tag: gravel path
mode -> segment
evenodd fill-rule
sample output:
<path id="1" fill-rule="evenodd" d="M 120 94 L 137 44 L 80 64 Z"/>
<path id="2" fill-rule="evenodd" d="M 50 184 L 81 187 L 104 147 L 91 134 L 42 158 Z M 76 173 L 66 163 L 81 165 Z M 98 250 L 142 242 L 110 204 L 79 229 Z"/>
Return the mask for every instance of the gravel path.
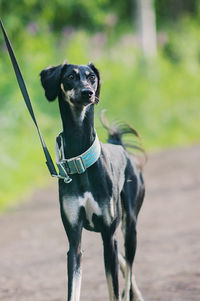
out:
<path id="1" fill-rule="evenodd" d="M 189 148 L 169 150 L 151 155 L 145 170 L 145 176 L 147 192 L 144 204 L 140 214 L 138 226 L 138 247 L 134 266 L 137 282 L 143 294 L 145 301 L 200 301 L 200 170 L 200 144 Z M 52 179 L 48 188 L 37 192 L 25 203 L 0 217 L 0 301 L 61 301 L 66 300 L 66 255 L 68 248 L 67 242 L 60 218 L 56 182 Z M 83 238 L 83 276 L 81 301 L 108 300 L 107 288 L 104 273 L 100 234 L 84 231 Z"/>

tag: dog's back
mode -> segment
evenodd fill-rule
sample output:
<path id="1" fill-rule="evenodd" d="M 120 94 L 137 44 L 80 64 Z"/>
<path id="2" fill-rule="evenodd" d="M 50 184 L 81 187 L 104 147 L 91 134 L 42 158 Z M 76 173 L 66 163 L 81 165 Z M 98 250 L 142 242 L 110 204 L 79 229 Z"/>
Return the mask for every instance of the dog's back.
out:
<path id="1" fill-rule="evenodd" d="M 136 218 L 141 207 L 144 196 L 145 190 L 142 172 L 143 167 L 146 161 L 146 154 L 144 150 L 140 144 L 140 137 L 137 131 L 133 127 L 128 124 L 124 123 L 113 124 L 109 126 L 107 121 L 104 116 L 101 120 L 104 126 L 108 132 L 108 143 L 101 148 L 105 151 L 105 156 L 108 156 L 108 160 L 112 166 L 113 170 L 113 174 L 118 175 L 119 179 L 116 179 L 116 186 L 118 186 L 122 199 L 123 204 L 123 188 L 121 189 L 121 180 L 124 186 L 130 186 L 128 190 L 132 190 L 132 202 L 134 202 L 135 209 L 134 215 L 135 213 Z M 123 141 L 123 135 L 131 135 L 133 139 L 131 141 L 130 137 L 128 142 Z M 128 145 L 129 153 L 126 148 Z M 122 170 L 123 176 L 120 176 Z M 133 152 L 130 151 L 133 150 Z"/>

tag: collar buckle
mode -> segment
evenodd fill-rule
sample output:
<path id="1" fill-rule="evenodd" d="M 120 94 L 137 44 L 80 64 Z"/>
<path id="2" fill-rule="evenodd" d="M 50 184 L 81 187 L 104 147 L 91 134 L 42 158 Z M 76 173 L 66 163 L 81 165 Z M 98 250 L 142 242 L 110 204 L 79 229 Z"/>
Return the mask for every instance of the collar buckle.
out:
<path id="1" fill-rule="evenodd" d="M 73 159 L 74 165 L 78 174 L 84 173 L 86 170 L 86 168 L 83 161 L 82 157 L 77 157 L 79 158 L 75 158 L 74 161 Z"/>

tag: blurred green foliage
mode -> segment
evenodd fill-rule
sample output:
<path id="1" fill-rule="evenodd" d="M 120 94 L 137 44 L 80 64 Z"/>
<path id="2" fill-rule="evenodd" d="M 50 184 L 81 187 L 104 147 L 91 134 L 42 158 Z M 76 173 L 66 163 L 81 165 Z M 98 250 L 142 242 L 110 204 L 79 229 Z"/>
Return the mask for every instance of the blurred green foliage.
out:
<path id="1" fill-rule="evenodd" d="M 58 0 L 51 1 L 41 0 L 16 0 L 14 1 L 0 0 L 0 7 L 1 17 L 4 17 L 6 26 L 14 36 L 19 35 L 19 31 L 25 26 L 29 25 L 33 22 L 42 26 L 47 26 L 55 32 L 59 33 L 69 26 L 72 26 L 77 29 L 84 28 L 92 32 L 100 30 L 103 31 L 107 30 L 114 25 L 120 28 L 125 26 L 130 28 L 132 21 L 135 22 L 136 16 L 136 4 L 137 0 L 127 0 L 123 1 L 119 0 Z M 169 23 L 174 23 L 185 14 L 189 13 L 194 16 L 199 15 L 199 0 L 154 0 L 157 18 L 157 23 L 159 27 L 164 24 Z"/>
<path id="2" fill-rule="evenodd" d="M 131 123 L 142 135 L 145 147 L 148 151 L 152 151 L 168 147 L 185 145 L 199 141 L 200 133 L 199 125 L 200 95 L 199 75 L 200 67 L 200 29 L 198 21 L 198 13 L 195 9 L 196 17 L 184 16 L 174 26 L 170 25 L 165 29 L 164 42 L 160 43 L 157 60 L 146 62 L 142 60 L 136 37 L 123 23 L 119 23 L 118 18 L 121 5 L 125 6 L 129 2 L 105 0 L 93 1 L 89 0 L 69 1 L 62 0 L 49 2 L 32 0 L 28 1 L 9 1 L 0 0 L 0 10 L 3 14 L 3 20 L 11 39 L 29 91 L 39 124 L 52 154 L 54 156 L 54 140 L 61 127 L 60 117 L 58 112 L 57 101 L 50 103 L 46 101 L 43 90 L 40 84 L 39 75 L 40 71 L 50 65 L 61 64 L 66 58 L 70 63 L 85 64 L 91 61 L 100 69 L 102 80 L 101 100 L 96 109 L 96 127 L 101 139 L 106 141 L 106 134 L 99 122 L 98 115 L 101 109 L 106 108 L 109 120 L 121 120 Z M 4 208 L 19 198 L 26 196 L 27 192 L 49 179 L 49 175 L 44 162 L 44 157 L 36 131 L 23 101 L 1 35 L 0 40 L 1 49 L 0 54 L 0 93 L 1 97 L 0 108 L 0 164 L 1 168 L 0 181 L 0 209 Z M 84 23 L 84 28 L 95 27 L 89 31 L 79 29 Z M 95 13 L 86 15 L 89 7 Z M 164 2 L 160 0 L 160 6 L 164 6 Z M 12 14 L 5 15 L 9 10 Z M 192 5 L 189 10 L 193 13 Z M 190 1 L 194 4 L 199 1 Z M 117 21 L 119 26 L 115 28 Z"/>

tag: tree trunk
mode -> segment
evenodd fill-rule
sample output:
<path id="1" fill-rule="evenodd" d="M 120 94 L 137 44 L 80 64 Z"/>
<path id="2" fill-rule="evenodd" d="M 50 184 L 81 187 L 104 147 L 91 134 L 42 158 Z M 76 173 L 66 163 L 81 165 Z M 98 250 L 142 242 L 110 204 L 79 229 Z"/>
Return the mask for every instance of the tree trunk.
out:
<path id="1" fill-rule="evenodd" d="M 136 17 L 137 19 L 137 24 L 139 37 L 142 50 L 145 58 L 149 58 L 156 57 L 157 49 L 156 29 L 155 14 L 154 4 L 154 0 L 136 0 L 137 13 Z"/>

